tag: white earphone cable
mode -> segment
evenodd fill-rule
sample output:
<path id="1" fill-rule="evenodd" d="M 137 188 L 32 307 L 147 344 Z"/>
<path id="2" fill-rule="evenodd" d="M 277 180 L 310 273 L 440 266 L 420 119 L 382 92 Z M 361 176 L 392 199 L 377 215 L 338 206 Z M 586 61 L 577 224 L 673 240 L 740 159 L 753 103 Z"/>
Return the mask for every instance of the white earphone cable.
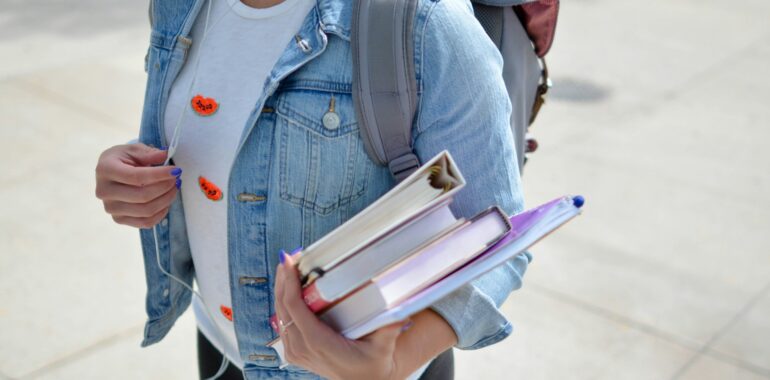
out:
<path id="1" fill-rule="evenodd" d="M 222 362 L 216 374 L 205 380 L 216 380 L 224 374 L 228 367 L 230 362 L 225 353 L 225 335 L 211 313 L 209 307 L 201 294 L 183 281 L 169 272 L 165 270 L 161 264 L 157 224 L 153 228 L 153 233 L 156 255 L 156 262 L 158 267 L 162 273 L 178 283 L 191 292 L 201 301 L 208 317 L 212 322 L 215 327 L 222 349 Z M 168 146 L 168 154 L 163 166 L 168 166 L 173 157 L 180 140 L 181 128 L 187 109 L 183 108 L 174 126 L 173 134 Z M 203 36 L 199 46 L 199 51 L 203 48 L 206 40 L 209 34 L 209 30 L 219 23 L 232 9 L 233 5 L 229 4 L 229 11 L 224 13 L 210 27 L 209 24 L 213 0 L 208 0 Z M 193 77 L 187 90 L 190 99 L 198 77 L 198 68 L 202 54 L 199 52 L 195 59 L 193 70 Z"/>

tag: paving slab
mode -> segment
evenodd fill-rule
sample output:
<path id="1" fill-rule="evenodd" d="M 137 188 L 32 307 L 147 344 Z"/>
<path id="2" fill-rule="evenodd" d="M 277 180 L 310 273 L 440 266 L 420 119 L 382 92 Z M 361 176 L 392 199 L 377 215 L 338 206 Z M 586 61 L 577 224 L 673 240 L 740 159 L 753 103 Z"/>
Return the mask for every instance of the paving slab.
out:
<path id="1" fill-rule="evenodd" d="M 136 230 L 114 224 L 104 212 L 100 203 L 93 198 L 93 163 L 90 159 L 84 166 L 73 164 L 53 170 L 47 169 L 26 177 L 26 182 L 6 185 L 0 192 L 0 196 L 15 200 L 4 205 L 0 220 L 0 288 L 3 310 L 0 316 L 0 369 L 12 377 L 17 377 L 77 352 L 83 348 L 144 321 L 143 298 L 144 288 L 142 262 Z"/>
<path id="2" fill-rule="evenodd" d="M 545 242 L 533 250 L 535 257 L 526 280 L 561 298 L 566 298 L 636 323 L 688 346 L 697 347 L 706 344 L 719 329 L 730 321 L 740 308 L 752 298 L 751 293 L 712 282 L 709 278 L 681 272 L 629 255 L 624 255 L 619 248 L 604 246 L 587 240 L 581 241 L 581 236 L 569 235 L 565 232 L 562 240 Z"/>
<path id="3" fill-rule="evenodd" d="M 639 331 L 633 327 L 554 299 L 526 286 L 510 297 L 503 306 L 505 313 L 514 324 L 514 333 L 505 340 L 493 346 L 477 351 L 456 351 L 458 379 L 664 379 L 669 377 L 693 355 L 694 351 Z"/>
<path id="4" fill-rule="evenodd" d="M 60 104 L 95 118 L 105 124 L 101 128 L 112 128 L 124 131 L 131 131 L 134 137 L 138 135 L 145 89 L 146 75 L 143 70 L 143 60 L 133 55 L 122 59 L 103 62 L 93 62 L 62 66 L 15 77 L 17 81 L 22 83 L 38 96 Z"/>
<path id="5" fill-rule="evenodd" d="M 145 379 L 184 380 L 197 379 L 196 332 L 194 316 L 190 313 L 185 313 L 177 322 L 171 331 L 162 342 L 146 348 L 140 348 L 141 330 L 136 330 L 131 333 L 122 335 L 119 339 L 77 359 L 47 371 L 33 378 L 39 380 L 84 379 L 105 379 L 126 380 Z"/>
<path id="6" fill-rule="evenodd" d="M 551 129 L 557 126 L 572 127 L 555 136 L 568 143 L 574 137 L 594 128 L 594 120 L 626 118 L 630 115 L 645 114 L 649 107 L 665 99 L 667 95 L 688 87 L 722 66 L 723 62 L 753 49 L 757 40 L 768 35 L 770 27 L 765 18 L 770 11 L 770 2 L 746 1 L 726 3 L 715 1 L 675 1 L 657 0 L 641 2 L 629 0 L 585 0 L 563 2 L 559 22 L 559 29 L 548 61 L 555 84 L 551 99 L 568 101 L 560 111 L 545 107 L 538 129 Z"/>
<path id="7" fill-rule="evenodd" d="M 768 377 L 770 376 L 770 286 L 769 284 L 763 295 L 756 304 L 740 317 L 738 321 L 729 329 L 712 345 L 710 349 L 729 355 L 734 358 L 747 362 L 764 370 Z"/>
<path id="8" fill-rule="evenodd" d="M 734 380 L 754 380 L 767 379 L 767 377 L 733 365 L 706 356 L 702 356 L 685 372 L 677 379 L 684 380 L 723 380 L 727 379 Z"/>
<path id="9" fill-rule="evenodd" d="M 706 343 L 765 285 L 770 275 L 770 237 L 764 232 L 770 223 L 770 201 L 766 195 L 770 188 L 770 177 L 756 165 L 760 162 L 770 162 L 770 155 L 763 145 L 770 133 L 767 128 L 770 112 L 762 103 L 770 97 L 769 38 L 765 36 L 754 41 L 756 49 L 725 61 L 724 66 L 641 114 L 634 111 L 626 118 L 588 120 L 572 119 L 572 125 L 543 125 L 541 148 L 528 164 L 524 179 L 528 201 L 533 205 L 555 195 L 553 188 L 587 195 L 587 206 L 583 217 L 533 250 L 536 258 L 529 280 L 572 297 L 676 335 L 684 341 Z M 555 99 L 544 112 L 564 113 L 565 100 Z M 557 244 L 559 251 L 538 255 L 540 249 Z M 545 264 L 545 270 L 538 270 L 538 261 Z M 571 141 L 564 140 L 559 134 L 571 136 Z"/>
<path id="10" fill-rule="evenodd" d="M 43 0 L 29 0 L 25 1 L 3 0 L 0 4 L 3 10 L 0 16 L 0 50 L 4 61 L 0 69 L 0 79 L 69 64 L 92 61 L 119 55 L 127 51 L 146 50 L 149 39 L 148 0 L 127 3 L 115 0 L 79 0 L 76 6 L 68 2 L 55 2 Z"/>
<path id="11" fill-rule="evenodd" d="M 0 128 L 0 137 L 6 144 L 0 155 L 3 162 L 12 163 L 3 166 L 0 170 L 6 182 L 28 182 L 28 177 L 40 172 L 59 173 L 55 170 L 71 164 L 79 164 L 81 169 L 93 172 L 98 156 L 102 150 L 109 146 L 127 141 L 136 136 L 136 132 L 124 127 L 118 127 L 115 120 L 84 112 L 68 102 L 42 95 L 39 89 L 31 87 L 18 80 L 0 81 L 0 96 L 15 100 L 11 103 L 4 102 L 0 103 L 0 111 L 14 128 Z M 37 195 L 33 193 L 23 195 L 34 199 Z M 89 192 L 81 195 L 93 195 L 93 188 Z M 77 184 L 62 183 L 63 187 Z"/>
<path id="12" fill-rule="evenodd" d="M 0 193 L 6 199 L 0 219 L 0 292 L 3 296 L 0 310 L 0 371 L 15 378 L 67 357 L 83 348 L 143 321 L 143 298 L 144 286 L 137 230 L 115 225 L 104 212 L 99 201 L 94 198 L 94 167 L 100 151 L 118 141 L 127 141 L 129 133 L 104 126 L 104 121 L 41 96 L 16 80 L 0 81 L 0 94 L 15 101 L 0 103 L 0 111 L 16 128 L 0 128 L 5 147 L 0 155 L 0 159 L 13 165 L 4 165 L 0 170 L 6 182 Z"/>

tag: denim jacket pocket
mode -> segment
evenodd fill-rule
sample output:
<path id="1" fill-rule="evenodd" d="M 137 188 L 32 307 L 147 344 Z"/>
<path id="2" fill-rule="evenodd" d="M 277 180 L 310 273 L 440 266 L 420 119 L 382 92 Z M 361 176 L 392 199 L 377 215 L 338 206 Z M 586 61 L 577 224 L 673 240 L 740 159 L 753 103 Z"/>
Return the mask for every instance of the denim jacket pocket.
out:
<path id="1" fill-rule="evenodd" d="M 370 168 L 373 164 L 368 158 L 359 135 L 352 100 L 351 94 L 328 91 L 315 90 L 290 90 L 279 94 L 276 103 L 276 124 L 279 141 L 279 167 L 280 198 L 297 206 L 312 210 L 319 215 L 327 215 L 342 207 L 346 207 L 365 194 Z"/>

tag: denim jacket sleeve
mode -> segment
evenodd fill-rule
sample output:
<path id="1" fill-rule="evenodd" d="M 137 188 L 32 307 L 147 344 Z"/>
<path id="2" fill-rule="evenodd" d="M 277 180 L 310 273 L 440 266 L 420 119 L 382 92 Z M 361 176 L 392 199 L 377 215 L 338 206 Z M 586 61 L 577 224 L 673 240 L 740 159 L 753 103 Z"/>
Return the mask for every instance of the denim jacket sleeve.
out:
<path id="1" fill-rule="evenodd" d="M 418 73 L 422 79 L 420 102 L 414 133 L 415 150 L 422 163 L 445 148 L 451 153 L 467 181 L 466 187 L 456 195 L 452 208 L 457 217 L 470 217 L 493 205 L 498 205 L 509 214 L 520 212 L 524 207 L 518 165 L 509 123 L 511 106 L 502 77 L 502 58 L 474 17 L 468 3 L 462 0 L 440 0 L 430 11 L 422 32 L 415 44 L 419 62 Z M 522 277 L 531 258 L 527 255 L 520 255 L 448 296 L 432 306 L 453 328 L 458 338 L 457 348 L 476 349 L 498 342 L 510 334 L 512 326 L 498 308 L 512 291 L 521 287 Z"/>

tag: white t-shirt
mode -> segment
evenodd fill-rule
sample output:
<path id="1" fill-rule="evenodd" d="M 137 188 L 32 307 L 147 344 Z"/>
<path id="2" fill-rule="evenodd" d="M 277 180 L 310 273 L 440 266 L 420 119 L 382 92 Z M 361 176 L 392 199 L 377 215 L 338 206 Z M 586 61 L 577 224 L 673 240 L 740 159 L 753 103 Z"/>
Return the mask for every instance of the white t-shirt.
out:
<path id="1" fill-rule="evenodd" d="M 304 19 L 315 4 L 315 0 L 286 0 L 272 7 L 260 9 L 249 7 L 237 0 L 219 0 L 213 2 L 208 23 L 208 36 L 203 39 L 208 4 L 204 4 L 192 30 L 192 44 L 187 61 L 172 87 L 164 118 L 164 125 L 167 142 L 171 140 L 181 112 L 185 113 L 182 120 L 180 140 L 174 158 L 175 164 L 183 169 L 181 189 L 189 239 L 199 290 L 205 301 L 213 320 L 204 312 L 204 305 L 195 298 L 193 305 L 198 325 L 203 334 L 239 368 L 244 367 L 238 351 L 234 327 L 226 312 L 232 307 L 229 284 L 227 230 L 227 199 L 229 174 L 239 142 L 247 121 L 262 91 L 266 79 L 279 57 L 298 31 Z M 215 323 L 224 334 L 224 343 L 215 329 Z M 192 91 L 189 86 L 194 79 Z M 196 60 L 200 59 L 196 70 Z"/>

